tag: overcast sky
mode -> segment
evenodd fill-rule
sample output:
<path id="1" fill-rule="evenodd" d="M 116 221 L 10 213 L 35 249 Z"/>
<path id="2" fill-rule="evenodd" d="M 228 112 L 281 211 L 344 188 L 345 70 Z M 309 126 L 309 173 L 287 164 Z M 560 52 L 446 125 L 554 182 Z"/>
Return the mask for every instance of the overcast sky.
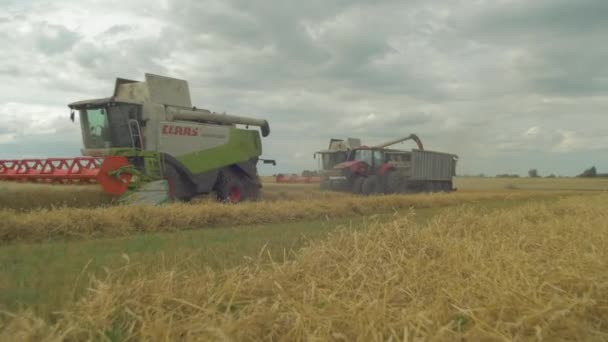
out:
<path id="1" fill-rule="evenodd" d="M 264 166 L 264 173 L 295 171 L 317 167 L 312 152 L 326 147 L 331 137 L 358 137 L 371 144 L 417 132 L 427 149 L 453 152 L 460 156 L 459 174 L 525 173 L 535 167 L 543 174 L 574 175 L 595 164 L 600 171 L 608 172 L 608 20 L 608 0 L 508 0 L 382 1 L 311 0 L 305 1 L 203 0 L 72 0 L 58 1 L 0 0 L 0 158 L 63 156 L 78 156 L 82 144 L 79 126 L 70 123 L 67 102 L 111 95 L 116 76 L 141 80 L 146 72 L 188 79 L 196 107 L 269 119 L 272 133 L 264 142 L 264 157 L 278 159 L 276 168 Z M 410 149 L 412 143 L 399 146 Z"/>

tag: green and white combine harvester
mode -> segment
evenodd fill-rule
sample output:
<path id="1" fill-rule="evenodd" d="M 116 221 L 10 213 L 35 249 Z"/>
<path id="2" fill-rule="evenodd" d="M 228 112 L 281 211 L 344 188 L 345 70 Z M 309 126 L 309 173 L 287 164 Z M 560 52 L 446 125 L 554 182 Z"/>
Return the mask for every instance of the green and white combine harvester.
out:
<path id="1" fill-rule="evenodd" d="M 262 145 L 258 130 L 250 130 L 249 126 L 258 127 L 264 138 L 271 132 L 267 120 L 216 113 L 192 106 L 188 81 L 146 73 L 144 82 L 117 78 L 112 97 L 75 102 L 70 104 L 72 121 L 79 115 L 84 146 L 81 153 L 88 158 L 76 158 L 80 166 L 65 165 L 65 160 L 58 158 L 40 161 L 40 166 L 32 167 L 21 161 L 5 161 L 0 170 L 3 179 L 63 182 L 69 178 L 81 181 L 98 181 L 106 193 L 120 196 L 121 202 L 159 204 L 174 200 L 188 201 L 197 195 L 215 193 L 218 200 L 235 203 L 259 198 L 261 186 L 256 166 L 260 162 L 276 164 L 273 160 L 261 159 Z M 82 166 L 83 159 L 93 166 Z"/>

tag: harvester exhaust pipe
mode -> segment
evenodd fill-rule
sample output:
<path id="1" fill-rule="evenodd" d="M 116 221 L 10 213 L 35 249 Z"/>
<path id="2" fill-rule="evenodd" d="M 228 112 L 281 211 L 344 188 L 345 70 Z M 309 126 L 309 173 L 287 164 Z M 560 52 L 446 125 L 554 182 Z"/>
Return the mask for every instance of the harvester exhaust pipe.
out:
<path id="1" fill-rule="evenodd" d="M 405 141 L 409 140 L 413 140 L 417 145 L 419 150 L 423 151 L 424 149 L 423 145 L 421 141 L 417 135 L 413 134 L 409 135 L 409 136 L 393 140 L 374 146 L 374 148 L 385 148 L 392 145 Z"/>
<path id="2" fill-rule="evenodd" d="M 236 124 L 256 126 L 260 127 L 263 138 L 270 134 L 270 128 L 268 122 L 265 120 L 238 116 L 227 114 L 216 113 L 205 109 L 199 109 L 195 108 L 191 109 L 180 109 L 171 107 L 169 111 L 172 118 L 176 120 L 199 121 L 213 122 L 225 124 Z"/>

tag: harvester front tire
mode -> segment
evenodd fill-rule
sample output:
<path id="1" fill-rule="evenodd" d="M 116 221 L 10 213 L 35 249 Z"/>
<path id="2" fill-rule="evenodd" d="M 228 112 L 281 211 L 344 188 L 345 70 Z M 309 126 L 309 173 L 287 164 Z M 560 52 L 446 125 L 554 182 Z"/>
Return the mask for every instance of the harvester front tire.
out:
<path id="1" fill-rule="evenodd" d="M 194 195 L 193 190 L 193 185 L 171 165 L 167 165 L 165 171 L 165 176 L 169 182 L 170 192 L 170 196 L 171 200 L 178 201 L 187 202 L 191 200 Z"/>

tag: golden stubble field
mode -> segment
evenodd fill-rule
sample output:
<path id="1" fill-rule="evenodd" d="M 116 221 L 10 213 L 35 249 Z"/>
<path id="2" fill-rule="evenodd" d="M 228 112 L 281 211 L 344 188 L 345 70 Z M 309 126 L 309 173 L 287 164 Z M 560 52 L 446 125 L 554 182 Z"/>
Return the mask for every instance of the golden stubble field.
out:
<path id="1" fill-rule="evenodd" d="M 47 250 L 54 245 L 47 240 L 64 241 L 72 248 L 87 240 L 117 236 L 127 240 L 159 231 L 177 234 L 183 231 L 217 227 L 254 225 L 262 231 L 266 224 L 286 222 L 285 228 L 301 234 L 306 231 L 306 224 L 319 225 L 318 220 L 368 216 L 361 230 L 342 224 L 323 238 L 312 240 L 304 248 L 288 251 L 290 257 L 278 259 L 262 244 L 255 255 L 247 255 L 236 267 L 214 268 L 180 259 L 155 265 L 132 261 L 124 254 L 124 265 L 91 277 L 87 289 L 76 301 L 57 308 L 52 320 L 28 308 L 0 313 L 0 340 L 56 341 L 67 340 L 181 340 L 188 341 L 237 340 L 241 341 L 280 340 L 384 341 L 391 340 L 607 340 L 608 334 L 608 198 L 605 180 L 547 179 L 466 179 L 457 179 L 457 193 L 367 197 L 318 192 L 314 186 L 267 184 L 264 201 L 235 206 L 216 204 L 204 199 L 192 204 L 178 204 L 161 207 L 120 207 L 90 208 L 0 209 L 0 249 L 24 243 L 37 255 L 40 245 Z M 437 208 L 426 220 L 417 216 L 426 208 Z M 239 230 L 228 233 L 238 239 Z M 45 254 L 49 261 L 57 255 Z M 381 212 L 383 219 L 373 219 Z"/>

